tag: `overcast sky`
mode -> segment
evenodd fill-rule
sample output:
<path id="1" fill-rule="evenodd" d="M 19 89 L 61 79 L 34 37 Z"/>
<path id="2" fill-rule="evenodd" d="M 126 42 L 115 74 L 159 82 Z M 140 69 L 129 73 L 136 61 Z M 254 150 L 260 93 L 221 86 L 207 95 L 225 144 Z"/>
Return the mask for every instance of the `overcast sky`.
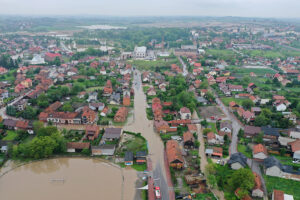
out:
<path id="1" fill-rule="evenodd" d="M 124 16 L 208 16 L 232 16 L 255 17 L 267 17 L 290 18 L 300 18 L 300 0 L 0 0 L 0 14 L 35 15 L 101 15 Z"/>

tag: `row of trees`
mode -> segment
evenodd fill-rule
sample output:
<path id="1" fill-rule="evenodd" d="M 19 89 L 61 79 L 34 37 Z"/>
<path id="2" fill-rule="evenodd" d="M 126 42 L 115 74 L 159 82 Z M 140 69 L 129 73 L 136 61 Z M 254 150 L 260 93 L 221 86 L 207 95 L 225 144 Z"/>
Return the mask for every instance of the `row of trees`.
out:
<path id="1" fill-rule="evenodd" d="M 54 154 L 57 154 L 62 153 L 66 151 L 66 142 L 64 138 L 58 130 L 57 128 L 52 126 L 44 127 L 42 123 L 40 122 L 35 122 L 34 125 L 34 130 L 37 135 L 34 139 L 27 143 L 22 143 L 18 146 L 14 146 L 12 150 L 12 157 L 27 158 L 36 159 L 47 158 Z"/>

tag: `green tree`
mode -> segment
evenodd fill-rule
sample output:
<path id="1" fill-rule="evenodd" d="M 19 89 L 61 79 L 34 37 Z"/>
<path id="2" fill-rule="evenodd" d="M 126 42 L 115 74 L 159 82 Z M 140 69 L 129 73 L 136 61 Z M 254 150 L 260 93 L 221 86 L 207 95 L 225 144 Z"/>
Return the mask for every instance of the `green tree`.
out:
<path id="1" fill-rule="evenodd" d="M 251 190 L 254 186 L 254 176 L 251 170 L 246 168 L 242 168 L 234 172 L 231 176 L 228 181 L 230 188 L 231 186 L 232 191 L 234 191 L 238 188 L 239 188 L 246 191 Z"/>
<path id="2" fill-rule="evenodd" d="M 24 111 L 23 110 L 22 117 L 25 119 L 33 119 L 35 118 L 37 114 L 37 110 L 34 108 L 30 106 L 27 106 Z"/>
<path id="3" fill-rule="evenodd" d="M 249 109 L 254 106 L 254 103 L 249 99 L 247 99 L 242 102 L 242 106 L 246 109 Z"/>
<path id="4" fill-rule="evenodd" d="M 69 103 L 65 103 L 62 107 L 62 111 L 67 112 L 72 112 L 73 110 L 73 108 L 71 104 Z"/>

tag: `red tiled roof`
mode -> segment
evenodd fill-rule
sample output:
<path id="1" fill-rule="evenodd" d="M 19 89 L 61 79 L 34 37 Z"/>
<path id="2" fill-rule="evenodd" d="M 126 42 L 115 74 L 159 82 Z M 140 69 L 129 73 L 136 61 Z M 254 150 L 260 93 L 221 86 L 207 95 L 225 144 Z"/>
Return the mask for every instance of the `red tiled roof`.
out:
<path id="1" fill-rule="evenodd" d="M 169 164 L 170 163 L 176 160 L 178 160 L 183 163 L 184 161 L 183 157 L 181 153 L 181 150 L 180 150 L 178 142 L 174 140 L 168 140 L 166 144 L 166 151 Z"/>
<path id="2" fill-rule="evenodd" d="M 266 156 L 267 154 L 267 150 L 265 146 L 261 144 L 258 144 L 254 146 L 253 149 L 253 154 L 261 153 L 261 152 L 265 154 Z"/>
<path id="3" fill-rule="evenodd" d="M 183 136 L 183 140 L 184 142 L 189 141 L 194 141 L 194 139 L 193 134 L 189 131 L 188 131 L 184 133 Z"/>

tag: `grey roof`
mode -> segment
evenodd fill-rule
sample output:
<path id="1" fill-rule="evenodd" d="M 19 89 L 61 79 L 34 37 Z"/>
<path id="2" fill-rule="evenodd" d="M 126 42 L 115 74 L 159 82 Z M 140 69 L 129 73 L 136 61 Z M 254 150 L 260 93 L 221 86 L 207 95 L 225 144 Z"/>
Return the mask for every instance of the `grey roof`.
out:
<path id="1" fill-rule="evenodd" d="M 228 129 L 232 130 L 232 124 L 228 121 L 222 121 L 220 125 L 220 129 L 224 128 L 225 127 L 230 128 Z"/>
<path id="2" fill-rule="evenodd" d="M 230 165 L 237 162 L 240 163 L 244 168 L 247 164 L 247 157 L 241 153 L 239 152 L 237 153 L 235 153 L 230 156 L 230 160 L 228 162 L 229 166 Z"/>
<path id="3" fill-rule="evenodd" d="M 280 129 L 279 128 L 275 128 L 269 127 L 263 126 L 265 127 L 261 127 L 261 128 L 265 135 L 269 135 L 279 137 L 280 135 L 279 131 Z"/>
<path id="4" fill-rule="evenodd" d="M 208 154 L 212 154 L 213 153 L 213 149 L 206 149 L 205 153 Z"/>
<path id="5" fill-rule="evenodd" d="M 145 151 L 139 151 L 137 152 L 136 153 L 136 157 L 146 157 L 147 156 L 147 152 Z"/>
<path id="6" fill-rule="evenodd" d="M 4 119 L 3 123 L 6 127 L 7 126 L 15 127 L 17 122 L 16 120 L 8 119 Z"/>
<path id="7" fill-rule="evenodd" d="M 105 132 L 103 136 L 104 139 L 116 139 L 120 138 L 122 131 L 122 129 L 120 128 L 107 128 L 106 127 Z"/>
<path id="8" fill-rule="evenodd" d="M 127 151 L 125 152 L 125 156 L 124 160 L 125 162 L 128 161 L 133 161 L 133 153 L 129 151 Z"/>
<path id="9" fill-rule="evenodd" d="M 283 170 L 283 166 L 278 159 L 277 159 L 273 156 L 269 156 L 268 158 L 264 159 L 264 165 L 266 168 L 270 168 L 271 167 L 276 166 L 280 169 Z"/>
<path id="10" fill-rule="evenodd" d="M 113 144 L 102 144 L 98 146 L 93 146 L 90 148 L 94 149 L 107 150 L 111 150 L 115 149 L 115 145 Z"/>

